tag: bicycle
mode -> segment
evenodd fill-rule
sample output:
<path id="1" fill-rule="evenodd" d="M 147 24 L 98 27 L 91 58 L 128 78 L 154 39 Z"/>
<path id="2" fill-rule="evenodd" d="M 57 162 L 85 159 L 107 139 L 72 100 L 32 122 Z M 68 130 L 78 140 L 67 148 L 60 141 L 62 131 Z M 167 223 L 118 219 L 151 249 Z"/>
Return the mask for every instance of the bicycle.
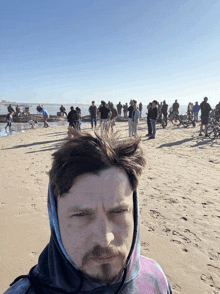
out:
<path id="1" fill-rule="evenodd" d="M 176 126 L 180 126 L 182 124 L 184 128 L 186 128 L 192 124 L 193 128 L 194 127 L 196 126 L 196 122 L 190 118 L 184 118 L 177 113 L 178 112 L 174 112 L 170 115 L 169 119 L 172 123 L 172 124 Z"/>
<path id="2" fill-rule="evenodd" d="M 213 139 L 220 138 L 220 124 L 219 119 L 220 117 L 218 116 L 214 116 L 210 119 L 207 129 L 207 133 L 210 139 L 215 140 Z"/>

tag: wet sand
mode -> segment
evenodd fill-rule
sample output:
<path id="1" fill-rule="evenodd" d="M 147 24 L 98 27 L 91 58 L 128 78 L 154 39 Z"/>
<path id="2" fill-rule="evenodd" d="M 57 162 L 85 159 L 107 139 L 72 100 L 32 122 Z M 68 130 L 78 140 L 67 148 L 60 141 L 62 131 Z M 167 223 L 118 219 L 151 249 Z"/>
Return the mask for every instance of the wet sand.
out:
<path id="1" fill-rule="evenodd" d="M 209 139 L 198 136 L 199 127 L 184 129 L 169 125 L 165 130 L 158 126 L 156 140 L 147 140 L 146 133 L 146 122 L 142 121 L 139 125 L 139 133 L 142 137 L 142 144 L 147 161 L 147 165 L 143 173 L 139 186 L 139 193 L 141 228 L 141 254 L 154 259 L 161 265 L 169 279 L 175 294 L 179 293 L 190 294 L 220 293 L 220 177 L 220 139 L 213 142 Z M 40 253 L 49 241 L 50 233 L 47 211 L 47 200 L 48 172 L 51 165 L 51 154 L 62 144 L 67 133 L 66 125 L 46 129 L 42 128 L 30 130 L 10 136 L 0 138 L 0 148 L 1 172 L 0 176 L 1 196 L 0 204 L 1 214 L 1 265 L 0 269 L 1 281 L 1 292 L 7 289 L 9 284 L 19 275 L 26 274 L 32 266 L 36 264 Z M 116 123 L 116 129 L 120 130 L 122 137 L 128 136 L 128 123 Z M 91 131 L 88 125 L 84 125 L 82 130 Z"/>

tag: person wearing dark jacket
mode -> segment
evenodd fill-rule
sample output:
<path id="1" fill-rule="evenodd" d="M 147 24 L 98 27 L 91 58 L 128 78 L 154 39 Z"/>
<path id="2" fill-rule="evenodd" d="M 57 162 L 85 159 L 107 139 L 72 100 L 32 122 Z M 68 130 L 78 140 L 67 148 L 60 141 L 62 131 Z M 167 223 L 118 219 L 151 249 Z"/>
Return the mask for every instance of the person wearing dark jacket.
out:
<path id="1" fill-rule="evenodd" d="M 164 99 L 161 110 L 165 121 L 167 122 L 168 107 L 168 105 L 167 105 L 165 100 Z"/>
<path id="2" fill-rule="evenodd" d="M 139 145 L 141 138 L 122 140 L 118 137 L 108 136 L 103 140 L 97 134 L 80 133 L 71 128 L 72 136 L 53 155 L 52 167 L 49 173 L 50 180 L 48 192 L 48 208 L 51 231 L 51 239 L 39 257 L 38 264 L 32 268 L 29 274 L 17 277 L 5 294 L 75 294 L 154 294 L 172 294 L 170 285 L 162 269 L 154 260 L 140 255 L 140 225 L 137 186 L 139 178 L 146 161 L 143 156 L 143 151 Z"/>
<path id="3" fill-rule="evenodd" d="M 201 114 L 201 121 L 200 132 L 199 136 L 202 136 L 202 133 L 203 125 L 205 125 L 205 136 L 208 137 L 208 125 L 209 117 L 209 113 L 212 109 L 210 105 L 207 101 L 208 101 L 208 98 L 206 97 L 204 97 L 204 101 L 200 104 Z"/>
<path id="4" fill-rule="evenodd" d="M 73 106 L 71 106 L 70 109 L 71 109 L 67 116 L 67 121 L 69 122 L 69 126 L 75 128 L 77 128 L 77 123 L 79 118 L 78 115 L 77 111 L 75 110 Z"/>
<path id="5" fill-rule="evenodd" d="M 147 107 L 148 111 L 146 114 L 147 114 L 147 120 L 148 130 L 148 134 L 146 134 L 147 137 L 148 135 L 148 137 L 152 135 L 152 129 L 150 119 L 152 108 L 152 103 L 149 103 Z"/>
<path id="6" fill-rule="evenodd" d="M 152 131 L 152 135 L 148 138 L 151 139 L 155 139 L 156 131 L 157 114 L 157 104 L 158 104 L 156 100 L 155 99 L 152 103 L 152 109 L 150 115 L 150 119 Z"/>

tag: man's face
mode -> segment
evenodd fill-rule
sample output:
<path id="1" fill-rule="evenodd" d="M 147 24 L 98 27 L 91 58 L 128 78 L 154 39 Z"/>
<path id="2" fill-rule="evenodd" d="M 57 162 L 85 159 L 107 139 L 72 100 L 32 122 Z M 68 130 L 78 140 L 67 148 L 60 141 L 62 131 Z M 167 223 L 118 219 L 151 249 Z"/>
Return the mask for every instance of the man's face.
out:
<path id="1" fill-rule="evenodd" d="M 101 172 L 99 176 L 93 174 L 80 176 L 71 188 L 68 193 L 58 198 L 57 203 L 58 217 L 62 241 L 65 248 L 69 256 L 80 270 L 89 276 L 90 280 L 102 284 L 110 284 L 121 275 L 122 271 L 131 248 L 134 227 L 133 216 L 133 194 L 127 174 L 118 168 L 111 168 Z"/>

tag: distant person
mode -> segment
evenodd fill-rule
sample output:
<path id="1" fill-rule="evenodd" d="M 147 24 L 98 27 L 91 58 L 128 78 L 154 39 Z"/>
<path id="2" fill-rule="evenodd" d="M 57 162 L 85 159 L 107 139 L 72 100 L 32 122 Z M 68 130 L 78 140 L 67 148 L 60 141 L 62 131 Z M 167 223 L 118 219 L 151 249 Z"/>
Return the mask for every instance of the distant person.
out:
<path id="1" fill-rule="evenodd" d="M 77 129 L 77 125 L 79 118 L 77 111 L 75 110 L 73 106 L 71 106 L 70 109 L 70 111 L 67 116 L 67 119 L 69 123 L 69 127 L 73 127 L 73 128 Z"/>
<path id="2" fill-rule="evenodd" d="M 9 106 L 7 108 L 8 112 L 11 113 L 15 112 L 11 104 L 9 104 Z"/>
<path id="3" fill-rule="evenodd" d="M 78 119 L 76 123 L 77 131 L 78 129 L 81 133 L 81 117 L 82 119 L 81 110 L 79 107 L 76 107 L 76 111 L 78 115 Z"/>
<path id="4" fill-rule="evenodd" d="M 180 106 L 178 102 L 177 101 L 176 99 L 174 104 L 173 102 L 173 111 L 174 113 L 178 113 L 179 115 L 179 108 Z"/>
<path id="5" fill-rule="evenodd" d="M 198 114 L 200 110 L 200 104 L 199 106 L 197 101 L 196 101 L 192 111 L 193 111 L 194 120 L 197 122 L 198 122 Z"/>
<path id="6" fill-rule="evenodd" d="M 148 138 L 151 139 L 155 139 L 156 134 L 156 130 L 157 114 L 157 105 L 158 103 L 155 99 L 152 103 L 152 110 L 150 115 L 150 119 L 152 131 L 152 135 Z"/>
<path id="7" fill-rule="evenodd" d="M 113 128 L 115 125 L 116 118 L 118 117 L 118 112 L 116 108 L 115 109 L 114 104 L 112 104 L 111 117 L 110 122 L 111 120 L 111 129 L 113 132 Z"/>
<path id="8" fill-rule="evenodd" d="M 16 114 L 18 117 L 21 113 L 21 108 L 18 104 L 16 107 Z"/>
<path id="9" fill-rule="evenodd" d="M 193 103 L 189 102 L 187 109 L 187 114 L 189 119 L 192 119 L 193 115 Z"/>
<path id="10" fill-rule="evenodd" d="M 105 101 L 101 101 L 101 105 L 99 109 L 101 125 L 101 135 L 103 136 L 104 133 L 108 126 L 108 121 L 111 116 L 111 112 L 109 108 L 106 105 Z"/>
<path id="11" fill-rule="evenodd" d="M 64 114 L 67 116 L 66 110 L 64 106 L 62 105 L 61 104 L 60 111 L 62 117 Z"/>
<path id="12" fill-rule="evenodd" d="M 33 120 L 31 120 L 27 123 L 29 124 L 31 129 L 34 129 L 36 124 L 39 122 L 35 119 Z"/>
<path id="13" fill-rule="evenodd" d="M 128 117 L 129 131 L 129 137 L 132 137 L 133 135 L 132 119 L 132 114 L 134 109 L 133 104 L 134 106 L 133 100 L 130 100 L 130 105 L 127 110 L 129 113 Z"/>
<path id="14" fill-rule="evenodd" d="M 11 130 L 13 117 L 13 113 L 11 112 L 9 112 L 6 117 L 6 121 L 7 123 L 5 127 L 5 129 L 6 131 L 8 126 L 9 130 L 10 132 Z"/>
<path id="15" fill-rule="evenodd" d="M 120 101 L 118 105 L 117 103 L 117 111 L 119 116 L 121 117 L 121 114 L 122 108 L 123 107 Z"/>
<path id="16" fill-rule="evenodd" d="M 44 108 L 40 105 L 38 106 L 37 107 L 37 111 L 42 113 L 43 117 L 44 125 L 44 127 L 47 127 L 45 128 L 49 127 L 48 122 L 47 124 L 47 120 L 49 117 L 49 112 Z"/>
<path id="17" fill-rule="evenodd" d="M 216 105 L 215 110 L 216 110 L 215 114 L 216 116 L 220 116 L 220 102 Z"/>
<path id="18" fill-rule="evenodd" d="M 95 105 L 95 101 L 92 101 L 92 105 L 89 107 L 89 111 L 91 119 L 91 126 L 93 130 L 93 127 L 94 125 L 96 129 L 97 121 L 97 107 Z"/>
<path id="19" fill-rule="evenodd" d="M 134 109 L 132 113 L 132 124 L 133 134 L 136 139 L 137 137 L 138 125 L 139 121 L 140 113 L 137 107 L 137 101 L 135 100 L 133 100 L 133 107 Z"/>
<path id="20" fill-rule="evenodd" d="M 143 109 L 142 105 L 142 101 L 141 103 L 140 101 L 138 109 L 140 113 L 140 117 L 141 119 L 142 111 L 142 107 Z"/>
<path id="21" fill-rule="evenodd" d="M 145 135 L 149 137 L 152 136 L 152 130 L 151 123 L 150 119 L 152 110 L 152 103 L 149 103 L 147 107 L 148 112 L 146 113 L 147 115 L 147 120 L 148 130 L 148 134 Z"/>
<path id="22" fill-rule="evenodd" d="M 168 108 L 168 104 L 167 106 L 165 99 L 162 104 L 161 111 L 163 115 L 165 121 L 167 122 Z"/>
<path id="23" fill-rule="evenodd" d="M 124 118 L 127 118 L 128 104 L 127 102 L 124 106 L 123 104 L 123 108 Z"/>
<path id="24" fill-rule="evenodd" d="M 208 99 L 207 97 L 204 97 L 204 101 L 200 104 L 201 114 L 201 121 L 200 132 L 199 136 L 202 136 L 203 125 L 205 125 L 205 136 L 208 137 L 208 132 L 207 134 L 208 129 L 209 115 L 209 113 L 212 109 L 208 102 L 207 103 Z"/>

